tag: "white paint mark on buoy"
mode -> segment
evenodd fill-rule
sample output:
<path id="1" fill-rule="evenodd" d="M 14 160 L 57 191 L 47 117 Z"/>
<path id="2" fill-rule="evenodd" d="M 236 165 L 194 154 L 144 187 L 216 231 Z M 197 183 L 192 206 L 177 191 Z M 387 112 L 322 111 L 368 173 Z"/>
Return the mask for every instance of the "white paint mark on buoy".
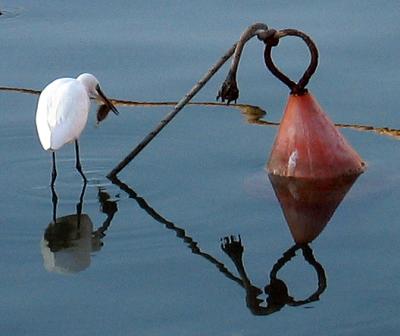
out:
<path id="1" fill-rule="evenodd" d="M 298 155 L 298 153 L 296 149 L 294 152 L 292 152 L 288 160 L 288 175 L 294 175 L 294 171 L 296 167 Z"/>

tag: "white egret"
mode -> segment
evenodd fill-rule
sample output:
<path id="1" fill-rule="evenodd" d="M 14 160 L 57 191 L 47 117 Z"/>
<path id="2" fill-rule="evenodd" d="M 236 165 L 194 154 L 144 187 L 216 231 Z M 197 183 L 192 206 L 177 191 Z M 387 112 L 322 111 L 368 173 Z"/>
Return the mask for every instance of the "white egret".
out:
<path id="1" fill-rule="evenodd" d="M 79 172 L 86 183 L 86 178 L 83 174 L 79 156 L 79 150 L 78 139 L 86 125 L 90 108 L 90 98 L 94 98 L 103 101 L 106 106 L 116 114 L 118 114 L 117 110 L 114 106 L 101 90 L 99 83 L 95 76 L 85 73 L 80 75 L 76 78 L 63 78 L 57 79 L 46 86 L 40 95 L 36 113 L 36 123 L 38 135 L 42 146 L 47 151 L 51 151 L 53 164 L 51 185 L 53 186 L 57 175 L 55 157 L 55 152 L 67 143 L 75 142 L 76 162 L 76 168 Z"/>

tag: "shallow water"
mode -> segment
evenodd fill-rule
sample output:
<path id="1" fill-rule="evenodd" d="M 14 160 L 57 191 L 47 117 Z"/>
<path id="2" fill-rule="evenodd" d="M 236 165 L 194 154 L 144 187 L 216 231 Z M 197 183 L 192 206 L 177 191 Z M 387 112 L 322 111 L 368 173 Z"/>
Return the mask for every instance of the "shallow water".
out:
<path id="1" fill-rule="evenodd" d="M 177 117 L 119 176 L 120 182 L 112 184 L 105 176 L 165 115 L 172 107 L 119 106 L 120 116 L 111 115 L 96 129 L 94 112 L 80 141 L 83 168 L 89 180 L 81 209 L 90 219 L 89 231 L 101 230 L 93 238 L 81 233 L 85 261 L 77 273 L 60 274 L 44 263 L 50 255 L 43 248 L 43 237 L 53 218 L 52 192 L 49 186 L 51 157 L 41 149 L 33 126 L 37 95 L 0 91 L 0 152 L 2 157 L 0 207 L 0 262 L 3 272 L 0 282 L 0 330 L 2 335 L 86 335 L 93 332 L 99 335 L 203 335 L 208 334 L 231 335 L 292 334 L 357 335 L 394 334 L 400 327 L 397 308 L 400 303 L 398 206 L 400 176 L 398 138 L 373 132 L 346 128 L 341 131 L 368 164 L 368 170 L 359 177 L 322 233 L 311 245 L 315 259 L 323 268 L 328 282 L 318 300 L 298 306 L 287 305 L 267 316 L 255 316 L 235 266 L 220 246 L 222 237 L 240 234 L 244 250 L 243 261 L 250 284 L 262 290 L 270 281 L 270 273 L 276 263 L 294 243 L 264 168 L 277 127 L 248 122 L 240 110 L 232 107 L 188 106 Z M 97 1 L 96 5 L 73 1 L 2 1 L 0 7 L 7 15 L 0 16 L 0 86 L 41 89 L 54 78 L 89 72 L 96 74 L 105 92 L 112 98 L 140 101 L 178 101 L 236 40 L 244 28 L 257 20 L 277 28 L 298 28 L 310 34 L 320 48 L 320 65 L 309 87 L 331 118 L 338 123 L 400 128 L 397 103 L 400 74 L 398 63 L 400 26 L 398 1 L 386 2 L 384 6 L 362 1 L 316 2 L 267 4 L 263 2 L 190 2 L 154 3 Z M 239 70 L 240 102 L 259 106 L 268 112 L 264 120 L 279 122 L 287 97 L 287 89 L 264 69 L 261 43 L 255 40 L 246 47 Z M 76 215 L 82 189 L 81 178 L 74 168 L 74 146 L 65 146 L 58 154 L 59 175 L 55 187 L 58 196 L 57 217 Z M 285 281 L 292 296 L 298 301 L 308 297 L 318 289 L 317 272 L 298 254 L 279 271 L 279 278 Z M 295 77 L 307 62 L 307 52 L 301 43 L 287 39 L 274 54 L 279 65 Z M 226 65 L 196 97 L 195 101 L 213 101 L 228 70 Z"/>

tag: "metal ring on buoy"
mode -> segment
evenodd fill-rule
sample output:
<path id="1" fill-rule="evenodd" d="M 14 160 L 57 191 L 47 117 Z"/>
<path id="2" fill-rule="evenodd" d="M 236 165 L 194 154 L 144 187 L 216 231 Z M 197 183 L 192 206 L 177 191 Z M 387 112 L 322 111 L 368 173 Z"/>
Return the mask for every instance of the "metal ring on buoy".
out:
<path id="1" fill-rule="evenodd" d="M 318 50 L 312 39 L 306 33 L 293 29 L 286 29 L 278 31 L 271 30 L 270 34 L 265 34 L 265 36 L 259 36 L 264 42 L 266 44 L 264 52 L 264 58 L 266 66 L 272 73 L 276 77 L 289 87 L 291 93 L 301 95 L 307 92 L 305 88 L 318 65 Z M 301 38 L 306 44 L 309 49 L 311 56 L 310 64 L 298 82 L 296 83 L 287 77 L 274 63 L 271 56 L 271 52 L 272 48 L 278 45 L 279 39 L 286 36 L 296 36 Z"/>

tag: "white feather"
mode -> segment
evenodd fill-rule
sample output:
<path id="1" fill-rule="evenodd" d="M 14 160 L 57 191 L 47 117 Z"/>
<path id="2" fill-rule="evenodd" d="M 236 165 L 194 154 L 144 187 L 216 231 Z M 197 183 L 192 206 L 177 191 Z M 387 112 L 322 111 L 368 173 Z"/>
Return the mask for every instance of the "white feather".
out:
<path id="1" fill-rule="evenodd" d="M 47 86 L 40 95 L 36 115 L 36 122 L 37 130 L 41 144 L 45 150 L 57 150 L 65 144 L 78 139 L 86 125 L 90 106 L 89 90 L 80 80 L 71 78 L 62 78 L 54 81 Z"/>

